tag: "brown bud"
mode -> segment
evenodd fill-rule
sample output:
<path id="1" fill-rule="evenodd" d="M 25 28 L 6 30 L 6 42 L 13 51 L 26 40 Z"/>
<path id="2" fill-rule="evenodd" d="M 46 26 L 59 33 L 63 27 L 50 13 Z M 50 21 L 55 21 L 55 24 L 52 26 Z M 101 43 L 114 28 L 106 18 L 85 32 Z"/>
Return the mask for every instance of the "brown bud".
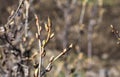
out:
<path id="1" fill-rule="evenodd" d="M 54 60 L 54 56 L 52 56 L 49 61 L 52 62 Z"/>
<path id="2" fill-rule="evenodd" d="M 43 56 L 41 57 L 45 57 L 46 53 L 46 51 L 44 50 L 41 55 Z"/>
<path id="3" fill-rule="evenodd" d="M 52 65 L 51 65 L 45 70 L 48 72 L 52 69 Z"/>

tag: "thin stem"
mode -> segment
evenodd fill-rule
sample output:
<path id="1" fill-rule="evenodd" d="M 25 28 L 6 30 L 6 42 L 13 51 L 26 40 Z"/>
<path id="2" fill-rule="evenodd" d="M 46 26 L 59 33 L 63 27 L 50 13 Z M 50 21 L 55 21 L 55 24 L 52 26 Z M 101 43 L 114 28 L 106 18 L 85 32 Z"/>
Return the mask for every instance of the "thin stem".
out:
<path id="1" fill-rule="evenodd" d="M 29 11 L 29 7 L 30 5 L 28 1 L 26 0 L 25 3 L 26 7 L 26 11 L 25 16 L 26 14 L 25 26 L 25 37 L 29 36 L 28 35 L 28 19 Z"/>
<path id="2" fill-rule="evenodd" d="M 82 3 L 82 8 L 80 17 L 79 24 L 82 24 L 83 22 L 85 12 L 86 6 L 86 4 L 88 0 L 84 0 L 83 5 Z"/>
<path id="3" fill-rule="evenodd" d="M 71 43 L 68 48 L 63 50 L 59 55 L 54 58 L 53 56 L 50 60 L 50 61 L 46 67 L 45 72 L 44 70 L 41 74 L 42 77 L 44 75 L 51 70 L 51 67 L 54 62 L 59 58 L 69 51 L 73 46 Z"/>
<path id="4" fill-rule="evenodd" d="M 18 12 L 22 5 L 24 1 L 25 0 L 20 0 L 20 1 L 19 5 L 17 9 L 13 15 L 5 25 L 6 28 L 15 17 L 18 13 Z"/>
<path id="5" fill-rule="evenodd" d="M 42 51 L 42 46 L 41 42 L 40 37 L 41 28 L 39 24 L 37 15 L 35 15 L 36 20 L 36 24 L 38 31 L 37 29 L 38 33 L 37 31 L 38 35 L 38 40 L 39 52 L 40 55 L 39 60 L 39 70 L 38 77 L 41 77 L 41 72 L 42 60 L 42 55 L 41 57 Z"/>
<path id="6" fill-rule="evenodd" d="M 39 60 L 39 76 L 37 77 L 41 77 L 41 72 L 42 60 L 41 51 L 42 53 L 41 46 L 41 41 L 39 40 L 38 39 L 39 43 L 39 51 L 40 55 Z"/>

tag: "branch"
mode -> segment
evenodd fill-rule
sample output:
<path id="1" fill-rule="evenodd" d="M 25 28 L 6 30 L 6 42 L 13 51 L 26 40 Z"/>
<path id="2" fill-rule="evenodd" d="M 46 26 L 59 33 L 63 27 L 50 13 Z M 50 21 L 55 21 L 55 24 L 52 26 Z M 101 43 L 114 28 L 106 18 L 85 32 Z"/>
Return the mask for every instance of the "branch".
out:
<path id="1" fill-rule="evenodd" d="M 20 0 L 20 1 L 19 5 L 17 9 L 12 16 L 5 25 L 6 29 L 8 26 L 18 13 L 18 12 L 22 5 L 24 1 L 25 0 Z"/>
<path id="2" fill-rule="evenodd" d="M 59 55 L 54 58 L 53 56 L 51 57 L 49 62 L 45 70 L 41 73 L 41 77 L 51 70 L 52 68 L 52 64 L 59 58 L 69 51 L 73 46 L 71 43 L 68 48 L 63 50 Z"/>
<path id="3" fill-rule="evenodd" d="M 38 77 L 41 77 L 41 72 L 42 60 L 42 55 L 41 57 L 42 51 L 42 47 L 40 38 L 41 26 L 40 27 L 38 17 L 35 13 L 36 24 L 37 28 L 38 33 L 37 31 L 38 37 L 36 36 L 38 38 L 39 46 L 39 55 L 40 53 L 39 62 L 39 70 Z"/>

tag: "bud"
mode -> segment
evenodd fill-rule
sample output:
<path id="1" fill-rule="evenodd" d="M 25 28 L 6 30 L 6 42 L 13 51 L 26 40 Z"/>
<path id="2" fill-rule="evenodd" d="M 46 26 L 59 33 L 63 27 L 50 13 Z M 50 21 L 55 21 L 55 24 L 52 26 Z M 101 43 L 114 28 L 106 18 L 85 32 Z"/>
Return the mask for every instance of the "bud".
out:
<path id="1" fill-rule="evenodd" d="M 48 72 L 52 69 L 52 65 L 51 65 L 45 70 Z"/>
<path id="2" fill-rule="evenodd" d="M 49 16 L 48 18 L 48 26 L 50 27 L 51 26 L 51 22 Z"/>
<path id="3" fill-rule="evenodd" d="M 72 48 L 73 46 L 73 44 L 71 44 L 70 43 L 69 48 Z"/>
<path id="4" fill-rule="evenodd" d="M 54 60 L 54 56 L 52 56 L 49 61 L 52 62 Z"/>
<path id="5" fill-rule="evenodd" d="M 42 45 L 45 45 L 46 41 L 47 40 L 43 40 L 42 43 Z"/>
<path id="6" fill-rule="evenodd" d="M 0 35 L 3 35 L 5 32 L 5 28 L 4 27 L 0 27 Z"/>
<path id="7" fill-rule="evenodd" d="M 54 37 L 54 33 L 53 32 L 50 36 L 50 38 L 53 38 Z"/>
<path id="8" fill-rule="evenodd" d="M 113 25 L 110 25 L 111 28 L 113 28 Z"/>
<path id="9" fill-rule="evenodd" d="M 38 33 L 34 34 L 36 35 L 36 38 L 38 38 Z"/>
<path id="10" fill-rule="evenodd" d="M 44 50 L 41 55 L 43 56 L 41 57 L 45 57 L 46 53 L 46 51 Z"/>
<path id="11" fill-rule="evenodd" d="M 26 40 L 26 37 L 23 37 L 23 42 L 27 41 Z"/>
<path id="12" fill-rule="evenodd" d="M 48 33 L 48 31 L 49 29 L 47 24 L 45 22 L 45 28 Z"/>

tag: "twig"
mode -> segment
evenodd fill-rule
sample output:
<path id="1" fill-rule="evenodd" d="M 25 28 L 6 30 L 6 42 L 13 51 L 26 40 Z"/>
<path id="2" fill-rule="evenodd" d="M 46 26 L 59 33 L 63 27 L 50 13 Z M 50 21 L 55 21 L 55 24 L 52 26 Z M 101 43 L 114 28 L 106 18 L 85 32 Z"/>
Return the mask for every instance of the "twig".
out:
<path id="1" fill-rule="evenodd" d="M 37 31 L 38 35 L 38 39 L 39 45 L 39 55 L 40 53 L 39 62 L 39 70 L 38 77 L 41 77 L 41 72 L 42 60 L 42 55 L 41 57 L 42 51 L 42 46 L 40 38 L 41 26 L 40 27 L 38 20 L 39 22 L 37 15 L 35 13 L 36 24 L 38 31 L 37 29 L 38 33 Z"/>
<path id="2" fill-rule="evenodd" d="M 96 23 L 95 17 L 96 13 L 96 9 L 95 8 L 97 7 L 95 3 L 91 9 L 90 18 L 88 26 L 88 33 L 87 37 L 88 43 L 88 67 L 91 67 L 92 62 L 91 64 L 92 56 L 92 50 L 93 52 L 92 43 L 93 45 L 92 40 L 93 40 L 92 37 L 93 33 L 93 29 Z"/>
<path id="3" fill-rule="evenodd" d="M 52 26 L 50 19 L 48 17 L 48 20 L 47 25 L 45 22 L 45 28 L 47 32 L 47 36 L 46 40 L 44 40 L 42 47 L 44 48 L 48 43 L 50 39 L 54 36 L 54 33 L 51 32 L 51 24 Z"/>
<path id="4" fill-rule="evenodd" d="M 88 0 L 84 0 L 82 6 L 81 15 L 80 16 L 79 23 L 80 25 L 83 24 L 84 14 L 85 14 L 86 4 Z"/>
<path id="5" fill-rule="evenodd" d="M 53 55 L 51 58 L 45 70 L 41 73 L 41 77 L 51 70 L 52 68 L 52 64 L 59 58 L 69 51 L 73 46 L 71 43 L 68 48 L 63 50 L 59 55 L 54 58 Z"/>
<path id="6" fill-rule="evenodd" d="M 29 10 L 30 4 L 28 0 L 25 0 L 26 10 L 26 14 L 25 12 L 26 17 L 25 24 L 25 37 L 29 36 L 28 35 L 28 22 Z"/>
<path id="7" fill-rule="evenodd" d="M 22 5 L 24 1 L 25 0 L 20 0 L 19 6 L 18 7 L 14 14 L 12 16 L 5 25 L 6 29 L 8 26 L 18 13 L 18 12 Z"/>
<path id="8" fill-rule="evenodd" d="M 41 42 L 40 38 L 41 26 L 39 26 L 38 18 L 36 14 L 35 15 L 36 23 L 38 31 L 36 37 L 38 38 L 39 44 L 39 51 L 40 55 L 39 62 L 39 71 L 38 75 L 40 75 L 38 77 L 42 76 L 41 75 L 41 71 L 42 61 L 42 55 L 45 56 L 44 54 L 47 53 L 45 51 L 45 47 L 48 43 L 50 39 L 54 36 L 54 33 L 51 32 L 51 27 L 52 25 L 50 19 L 48 17 L 48 21 L 46 25 L 45 23 L 45 28 L 47 32 L 47 38 Z"/>

